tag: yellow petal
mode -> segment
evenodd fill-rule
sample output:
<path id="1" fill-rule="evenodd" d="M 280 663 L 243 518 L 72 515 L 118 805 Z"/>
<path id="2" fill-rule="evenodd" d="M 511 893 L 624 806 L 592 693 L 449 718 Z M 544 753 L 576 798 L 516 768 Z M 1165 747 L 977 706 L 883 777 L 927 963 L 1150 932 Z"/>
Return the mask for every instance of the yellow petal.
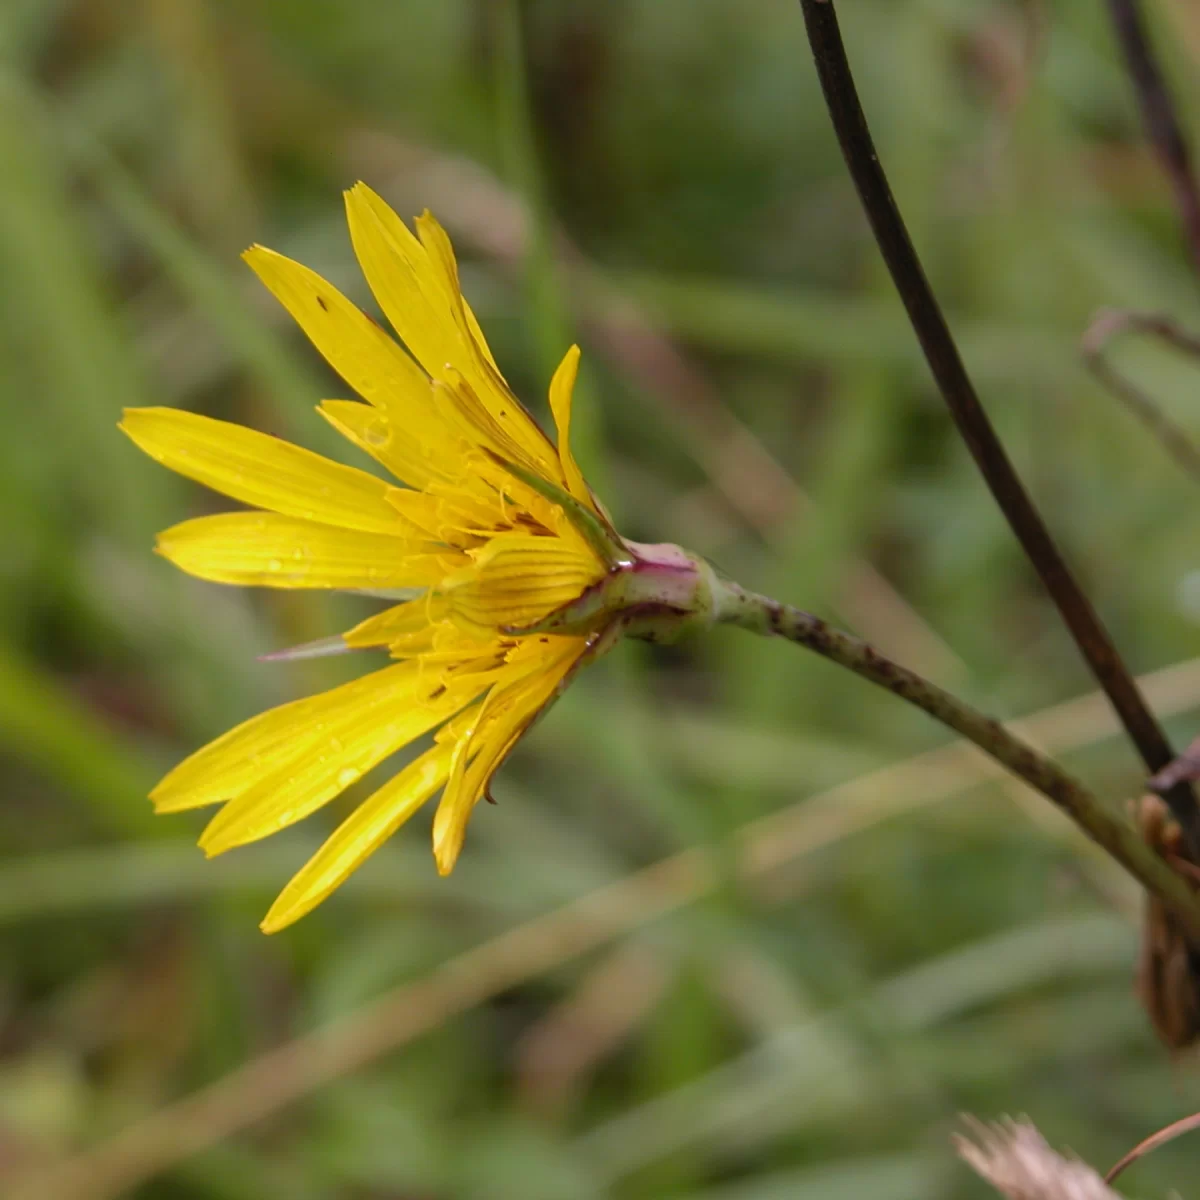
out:
<path id="1" fill-rule="evenodd" d="M 433 595 L 425 595 L 385 610 L 365 620 L 342 636 L 348 646 L 357 649 L 390 645 L 402 638 L 410 639 L 417 635 L 423 635 L 421 648 L 432 647 L 433 627 L 445 614 L 445 601 Z"/>
<path id="2" fill-rule="evenodd" d="M 447 779 L 454 746 L 437 745 L 417 758 L 355 809 L 341 824 L 289 883 L 271 907 L 261 925 L 265 933 L 277 932 L 306 914 L 319 904 L 409 819 Z"/>
<path id="3" fill-rule="evenodd" d="M 199 843 L 209 856 L 266 837 L 305 817 L 341 793 L 388 756 L 453 715 L 489 685 L 488 676 L 461 678 L 445 675 L 445 683 L 413 661 L 374 674 L 379 685 L 324 721 L 318 739 L 307 739 L 300 750 L 229 803 L 210 821 Z"/>
<path id="4" fill-rule="evenodd" d="M 180 410 L 159 408 L 126 409 L 120 428 L 147 454 L 171 469 L 235 499 L 279 513 L 351 529 L 382 533 L 412 532 L 386 498 L 389 484 L 365 472 L 333 462 L 312 452 L 254 430 Z"/>
<path id="5" fill-rule="evenodd" d="M 503 520 L 504 512 L 497 495 L 490 504 L 457 490 L 446 488 L 420 492 L 405 488 L 392 488 L 388 493 L 388 501 L 411 526 L 423 530 L 434 540 L 457 546 L 478 545 L 482 538 L 490 535 Z"/>
<path id="6" fill-rule="evenodd" d="M 377 614 L 343 635 L 342 642 L 351 648 L 387 647 L 393 658 L 421 658 L 424 667 L 446 665 L 449 669 L 464 671 L 479 669 L 479 663 L 484 662 L 487 668 L 505 663 L 511 642 L 499 640 L 494 631 L 466 629 L 447 619 L 447 602 L 437 594 L 428 593 L 413 600 Z"/>
<path id="7" fill-rule="evenodd" d="M 416 422 L 395 417 L 371 405 L 349 400 L 324 400 L 316 410 L 341 434 L 379 462 L 398 479 L 420 488 L 457 478 L 457 468 L 466 454 L 468 445 L 446 428 L 435 437 L 430 432 L 424 441 L 418 435 Z"/>
<path id="8" fill-rule="evenodd" d="M 567 491 L 592 511 L 596 511 L 592 497 L 572 453 L 569 438 L 573 395 L 580 357 L 579 346 L 572 345 L 556 370 L 550 384 L 549 397 L 552 413 L 556 424 L 558 451 Z"/>
<path id="9" fill-rule="evenodd" d="M 328 724 L 346 712 L 357 711 L 380 691 L 397 687 L 411 678 L 411 668 L 405 664 L 386 668 L 317 695 L 292 701 L 250 718 L 186 758 L 161 780 L 149 796 L 158 812 L 172 812 L 201 807 L 236 798 L 259 779 L 273 772 L 324 737 Z"/>
<path id="10" fill-rule="evenodd" d="M 428 256 L 431 268 L 439 276 L 443 291 L 450 302 L 452 314 L 474 356 L 480 357 L 502 382 L 503 377 L 492 355 L 481 327 L 461 289 L 455 255 L 448 234 L 427 208 L 414 222 L 420 243 Z M 376 206 L 381 206 L 402 225 L 394 211 L 375 193 Z"/>
<path id="11" fill-rule="evenodd" d="M 452 617 L 480 628 L 518 627 L 534 624 L 550 613 L 574 601 L 604 575 L 604 568 L 592 552 L 558 538 L 505 534 L 493 538 L 473 556 L 473 564 L 444 579 L 439 590 L 448 600 Z"/>
<path id="12" fill-rule="evenodd" d="M 360 183 L 345 194 L 347 217 L 354 250 L 374 297 L 411 353 L 430 376 L 437 379 L 448 362 L 470 373 L 472 356 L 453 317 L 449 298 L 430 264 L 426 250 L 398 216 L 371 189 Z"/>
<path id="13" fill-rule="evenodd" d="M 433 379 L 448 383 L 450 372 L 457 373 L 492 419 L 507 430 L 522 460 L 561 484 L 560 468 L 553 447 L 526 410 L 512 394 L 486 351 L 473 316 L 468 322 L 452 251 L 444 232 L 428 214 L 417 223 L 423 238 L 419 241 L 383 199 L 361 182 L 346 194 L 347 215 L 356 255 L 377 301 L 403 341 Z"/>
<path id="14" fill-rule="evenodd" d="M 586 639 L 560 639 L 546 644 L 546 656 L 538 670 L 525 672 L 515 683 L 499 684 L 486 697 L 479 717 L 460 742 L 447 784 L 434 819 L 433 850 L 439 874 L 446 875 L 453 869 L 463 845 L 468 819 L 492 776 L 521 737 L 554 700 L 573 669 L 588 651 Z"/>
<path id="15" fill-rule="evenodd" d="M 244 252 L 243 259 L 295 320 L 325 359 L 357 393 L 387 412 L 397 412 L 427 404 L 428 379 L 406 352 L 377 324 L 322 277 L 309 268 L 266 247 L 256 245 Z"/>
<path id="16" fill-rule="evenodd" d="M 254 246 L 242 256 L 294 319 L 329 363 L 356 392 L 390 419 L 390 432 L 398 434 L 386 457 L 376 454 L 391 470 L 393 460 L 403 472 L 397 476 L 416 487 L 446 476 L 438 465 L 456 452 L 457 444 L 432 401 L 429 379 L 406 352 L 381 327 L 322 278 L 308 268 L 264 247 Z M 364 448 L 375 455 L 377 449 L 368 443 Z"/>
<path id="17" fill-rule="evenodd" d="M 197 518 L 177 525 L 159 534 L 157 550 L 183 570 L 205 579 L 223 583 L 288 588 L 375 589 L 425 587 L 438 582 L 456 560 L 454 553 L 432 543 L 342 529 L 272 513 L 244 512 Z"/>
<path id="18" fill-rule="evenodd" d="M 439 729 L 434 736 L 434 740 L 437 744 L 452 747 L 463 741 L 469 741 L 470 735 L 476 726 L 485 701 L 480 701 L 463 710 Z"/>
<path id="19" fill-rule="evenodd" d="M 535 473 L 540 473 L 542 468 L 531 460 L 481 403 L 474 389 L 457 371 L 448 365 L 443 372 L 444 377 L 433 381 L 433 395 L 448 424 L 465 445 L 484 448 L 491 454 L 516 461 Z M 486 474 L 497 475 L 494 464 L 490 471 L 484 468 Z M 476 451 L 479 458 L 487 458 Z"/>

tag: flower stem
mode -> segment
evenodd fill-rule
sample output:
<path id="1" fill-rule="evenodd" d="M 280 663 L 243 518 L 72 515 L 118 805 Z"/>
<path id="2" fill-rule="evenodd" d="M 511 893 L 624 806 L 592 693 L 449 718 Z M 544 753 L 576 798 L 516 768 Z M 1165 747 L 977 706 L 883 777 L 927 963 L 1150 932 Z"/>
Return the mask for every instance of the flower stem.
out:
<path id="1" fill-rule="evenodd" d="M 980 401 L 904 224 L 873 142 L 842 41 L 833 0 L 799 0 L 822 89 L 844 157 L 876 239 L 946 405 L 993 496 L 1060 613 L 1078 647 L 1151 773 L 1158 772 L 1174 759 L 1175 754 L 1101 620 L 1069 568 L 1011 462 Z M 1182 784 L 1163 795 L 1195 855 L 1200 856 L 1200 808 L 1189 785 Z"/>
<path id="2" fill-rule="evenodd" d="M 1175 912 L 1191 936 L 1200 942 L 1200 901 L 1183 880 L 1143 841 L 1133 827 L 1115 818 L 1086 787 L 1050 759 L 1016 737 L 1001 724 L 912 671 L 892 661 L 869 644 L 808 613 L 722 580 L 717 620 L 763 635 L 780 637 L 811 650 L 857 674 L 919 708 L 972 743 L 1054 803 L 1136 879 Z"/>

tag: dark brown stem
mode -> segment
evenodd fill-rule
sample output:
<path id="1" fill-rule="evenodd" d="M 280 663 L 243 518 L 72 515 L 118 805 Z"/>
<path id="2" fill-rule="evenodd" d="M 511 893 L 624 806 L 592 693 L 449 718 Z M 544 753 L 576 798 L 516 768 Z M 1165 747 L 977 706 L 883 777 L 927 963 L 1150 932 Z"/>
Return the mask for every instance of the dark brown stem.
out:
<path id="1" fill-rule="evenodd" d="M 1148 38 L 1138 0 L 1108 0 L 1113 25 L 1130 75 L 1135 87 L 1147 136 L 1154 148 L 1170 181 L 1186 241 L 1195 267 L 1200 272 L 1200 193 L 1192 167 L 1190 151 L 1169 90 Z"/>
<path id="2" fill-rule="evenodd" d="M 1042 519 L 1025 490 L 981 404 L 907 232 L 879 159 L 860 103 L 842 40 L 832 0 L 800 0 L 821 86 L 841 148 L 876 239 L 942 395 L 959 430 L 996 501 L 1043 582 L 1089 666 L 1151 773 L 1158 771 L 1174 758 L 1174 753 L 1092 605 L 1069 570 Z M 1164 796 L 1195 852 L 1200 856 L 1200 813 L 1190 786 L 1182 784 Z"/>

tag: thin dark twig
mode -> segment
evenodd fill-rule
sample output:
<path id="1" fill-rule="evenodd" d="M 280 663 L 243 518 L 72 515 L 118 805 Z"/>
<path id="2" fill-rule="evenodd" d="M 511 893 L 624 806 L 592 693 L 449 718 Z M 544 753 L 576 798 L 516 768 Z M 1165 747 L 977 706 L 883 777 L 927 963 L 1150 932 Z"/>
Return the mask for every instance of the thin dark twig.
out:
<path id="1" fill-rule="evenodd" d="M 1115 32 L 1136 90 L 1146 132 L 1170 181 L 1187 243 L 1195 267 L 1200 271 L 1200 189 L 1193 171 L 1190 151 L 1168 87 L 1150 44 L 1137 0 L 1108 0 Z"/>
<path id="2" fill-rule="evenodd" d="M 1134 414 L 1182 469 L 1200 481 L 1200 448 L 1186 430 L 1165 413 L 1161 406 L 1112 365 L 1106 353 L 1112 341 L 1126 332 L 1143 333 L 1155 337 L 1184 354 L 1200 360 L 1200 337 L 1185 330 L 1166 315 L 1119 309 L 1105 309 L 1097 313 L 1081 340 L 1081 350 L 1085 361 L 1093 375 Z"/>
<path id="3" fill-rule="evenodd" d="M 800 0 L 803 14 L 822 89 L 844 156 L 877 241 L 945 402 L 983 477 L 1150 772 L 1158 771 L 1174 758 L 1173 751 L 1101 621 L 1063 559 L 1041 517 L 1021 483 L 980 402 L 908 234 L 875 149 L 846 55 L 832 0 Z M 1184 782 L 1164 796 L 1195 853 L 1200 857 L 1200 813 L 1191 787 Z"/>
<path id="4" fill-rule="evenodd" d="M 1162 794 L 1182 780 L 1193 782 L 1200 778 L 1200 737 L 1196 737 L 1186 748 L 1181 755 L 1165 768 L 1149 779 L 1148 786 L 1151 791 Z"/>

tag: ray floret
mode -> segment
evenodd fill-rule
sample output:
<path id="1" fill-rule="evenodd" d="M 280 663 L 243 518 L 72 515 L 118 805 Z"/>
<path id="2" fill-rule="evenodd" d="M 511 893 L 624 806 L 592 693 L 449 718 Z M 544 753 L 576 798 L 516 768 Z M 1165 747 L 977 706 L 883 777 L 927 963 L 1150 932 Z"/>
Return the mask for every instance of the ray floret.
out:
<path id="1" fill-rule="evenodd" d="M 265 657 L 313 657 L 345 649 L 386 651 L 392 664 L 316 696 L 296 700 L 249 719 L 180 762 L 150 795 L 159 812 L 218 806 L 199 842 L 209 855 L 267 837 L 312 814 L 424 735 L 433 741 L 358 804 L 281 892 L 262 924 L 268 933 L 284 928 L 321 902 L 428 800 L 441 792 L 432 826 L 436 869 L 448 874 L 460 854 L 471 814 L 506 757 L 583 666 L 605 652 L 623 633 L 659 637 L 682 627 L 711 605 L 708 569 L 675 547 L 639 547 L 620 538 L 588 487 L 571 451 L 570 420 L 580 350 L 570 346 L 548 387 L 557 438 L 550 439 L 507 385 L 461 288 L 449 237 L 427 211 L 410 230 L 376 193 L 359 183 L 345 195 L 351 241 L 371 291 L 399 341 L 308 267 L 258 245 L 244 259 L 359 399 L 323 401 L 318 412 L 398 481 L 338 463 L 265 434 L 197 414 L 168 408 L 127 409 L 120 428 L 162 465 L 250 507 L 186 520 L 159 535 L 157 551 L 189 574 L 214 582 L 289 589 L 316 588 L 401 599 L 343 635 Z"/>

